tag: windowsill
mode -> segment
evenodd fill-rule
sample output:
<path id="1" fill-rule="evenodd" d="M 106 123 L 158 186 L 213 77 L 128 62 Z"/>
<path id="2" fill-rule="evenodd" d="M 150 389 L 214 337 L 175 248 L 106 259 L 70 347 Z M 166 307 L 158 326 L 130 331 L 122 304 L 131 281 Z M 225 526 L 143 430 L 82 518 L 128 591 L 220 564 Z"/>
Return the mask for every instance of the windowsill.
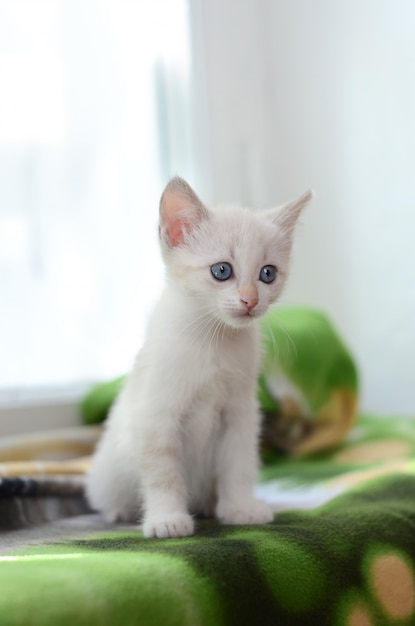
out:
<path id="1" fill-rule="evenodd" d="M 91 386 L 90 383 L 63 388 L 48 388 L 19 389 L 1 390 L 0 395 L 0 436 L 4 436 L 73 427 L 81 424 L 81 417 L 78 406 L 80 399 Z"/>

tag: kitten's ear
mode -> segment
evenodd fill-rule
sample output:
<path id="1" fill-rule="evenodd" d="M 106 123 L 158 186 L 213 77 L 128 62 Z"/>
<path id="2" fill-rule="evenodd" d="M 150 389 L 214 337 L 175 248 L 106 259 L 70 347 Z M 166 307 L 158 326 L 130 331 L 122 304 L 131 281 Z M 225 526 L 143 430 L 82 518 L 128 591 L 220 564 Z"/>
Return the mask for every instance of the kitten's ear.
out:
<path id="1" fill-rule="evenodd" d="M 160 238 L 165 241 L 171 247 L 176 247 L 182 243 L 186 232 L 189 232 L 203 220 L 208 217 L 208 212 L 204 205 L 187 182 L 179 177 L 174 177 L 167 185 L 162 195 L 160 202 L 160 221 L 159 228 Z"/>
<path id="2" fill-rule="evenodd" d="M 293 230 L 304 207 L 311 201 L 314 196 L 313 190 L 308 190 L 295 200 L 281 206 L 268 212 L 268 213 L 276 224 L 282 228 L 282 230 L 288 234 L 292 234 Z"/>

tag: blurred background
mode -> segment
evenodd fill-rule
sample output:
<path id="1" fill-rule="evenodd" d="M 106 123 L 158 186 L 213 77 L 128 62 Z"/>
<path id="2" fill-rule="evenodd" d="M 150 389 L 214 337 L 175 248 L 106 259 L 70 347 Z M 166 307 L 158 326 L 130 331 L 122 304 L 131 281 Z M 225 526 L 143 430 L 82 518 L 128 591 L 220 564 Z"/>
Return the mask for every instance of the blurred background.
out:
<path id="1" fill-rule="evenodd" d="M 415 37 L 415 3 L 408 0 L 129 0 L 0 0 L 0 417 L 10 417 L 12 409 L 60 401 L 74 413 L 77 400 L 91 383 L 127 372 L 143 339 L 146 321 L 164 280 L 156 238 L 158 201 L 167 178 L 178 173 L 189 181 L 207 203 L 236 200 L 259 208 L 278 205 L 312 186 L 317 194 L 297 234 L 291 279 L 283 301 L 315 305 L 327 312 L 355 354 L 362 375 L 362 408 L 382 413 L 415 414 Z"/>

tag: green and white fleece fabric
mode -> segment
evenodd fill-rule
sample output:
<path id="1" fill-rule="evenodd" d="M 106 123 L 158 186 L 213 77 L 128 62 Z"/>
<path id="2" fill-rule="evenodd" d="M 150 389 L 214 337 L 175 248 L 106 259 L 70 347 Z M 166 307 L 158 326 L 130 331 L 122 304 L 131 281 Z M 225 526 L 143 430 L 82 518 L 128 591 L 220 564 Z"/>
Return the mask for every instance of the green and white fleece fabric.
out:
<path id="1" fill-rule="evenodd" d="M 332 452 L 301 459 L 269 453 L 259 489 L 281 510 L 269 526 L 224 527 L 211 520 L 199 520 L 195 536 L 186 539 L 148 540 L 134 527 L 113 527 L 98 533 L 48 540 L 46 525 L 44 540 L 36 545 L 0 552 L 0 624 L 6 626 L 94 626 L 280 626 L 301 625 L 354 626 L 415 625 L 415 420 L 361 416 L 344 443 Z"/>

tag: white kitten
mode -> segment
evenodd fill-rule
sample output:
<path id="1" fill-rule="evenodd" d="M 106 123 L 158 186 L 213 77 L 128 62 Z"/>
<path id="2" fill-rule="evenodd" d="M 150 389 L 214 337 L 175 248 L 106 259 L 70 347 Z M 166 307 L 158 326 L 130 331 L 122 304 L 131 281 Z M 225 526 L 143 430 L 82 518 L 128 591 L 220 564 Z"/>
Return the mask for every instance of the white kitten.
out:
<path id="1" fill-rule="evenodd" d="M 224 524 L 262 524 L 270 522 L 274 516 L 268 506 L 252 496 L 257 475 L 260 420 L 256 397 L 257 378 L 260 356 L 260 341 L 257 320 L 279 296 L 286 278 L 294 226 L 301 210 L 311 197 L 310 191 L 295 201 L 278 209 L 254 213 L 238 206 L 222 206 L 208 210 L 185 181 L 176 177 L 167 186 L 160 201 L 160 241 L 167 272 L 167 284 L 151 319 L 145 343 L 107 422 L 106 429 L 93 460 L 87 483 L 87 492 L 91 505 L 111 520 L 144 517 L 143 530 L 146 537 L 176 537 L 190 535 L 194 530 L 193 514 L 216 515 Z"/>

